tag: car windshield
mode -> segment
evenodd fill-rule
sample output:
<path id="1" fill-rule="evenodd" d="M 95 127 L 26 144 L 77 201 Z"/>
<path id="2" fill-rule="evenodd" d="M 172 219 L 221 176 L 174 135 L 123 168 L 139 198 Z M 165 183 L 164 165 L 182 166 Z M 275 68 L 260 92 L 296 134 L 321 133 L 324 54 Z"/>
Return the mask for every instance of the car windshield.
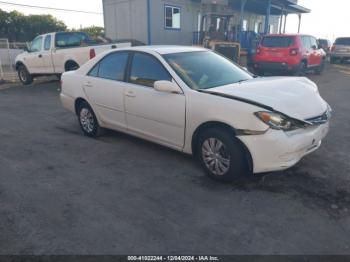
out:
<path id="1" fill-rule="evenodd" d="M 253 78 L 249 73 L 243 70 L 227 59 L 211 51 L 200 51 L 198 52 L 191 52 L 167 54 L 163 56 L 168 63 L 185 83 L 191 88 L 196 90 L 201 89 L 208 89 L 224 85 L 245 81 Z"/>
<path id="2" fill-rule="evenodd" d="M 265 47 L 287 47 L 291 46 L 294 42 L 294 38 L 292 37 L 285 37 L 273 36 L 269 36 L 263 38 L 261 45 Z"/>
<path id="3" fill-rule="evenodd" d="M 340 38 L 336 39 L 336 40 L 335 44 L 340 45 L 350 45 L 350 38 Z"/>

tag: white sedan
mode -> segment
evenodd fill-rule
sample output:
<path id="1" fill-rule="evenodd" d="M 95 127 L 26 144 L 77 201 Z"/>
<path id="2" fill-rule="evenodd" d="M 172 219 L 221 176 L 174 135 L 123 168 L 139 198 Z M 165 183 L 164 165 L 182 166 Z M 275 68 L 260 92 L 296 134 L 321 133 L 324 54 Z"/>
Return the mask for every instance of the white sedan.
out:
<path id="1" fill-rule="evenodd" d="M 61 100 L 64 107 L 76 114 L 84 134 L 91 137 L 97 136 L 101 127 L 121 131 L 195 156 L 211 178 L 227 181 L 240 176 L 271 171 L 284 170 L 294 165 L 303 157 L 319 148 L 322 140 L 328 132 L 331 109 L 320 95 L 317 86 L 307 78 L 285 77 L 256 78 L 232 62 L 213 52 L 203 48 L 171 46 L 149 46 L 118 49 L 104 53 L 91 60 L 76 71 L 65 73 L 62 78 Z"/>

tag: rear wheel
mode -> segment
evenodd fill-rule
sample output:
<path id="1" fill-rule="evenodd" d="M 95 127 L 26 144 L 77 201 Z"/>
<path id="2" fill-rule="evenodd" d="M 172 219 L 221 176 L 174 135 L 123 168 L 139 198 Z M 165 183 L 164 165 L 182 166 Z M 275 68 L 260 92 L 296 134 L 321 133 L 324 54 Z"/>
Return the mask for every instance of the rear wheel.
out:
<path id="1" fill-rule="evenodd" d="M 322 74 L 323 70 L 324 72 L 325 64 L 325 59 L 322 59 L 321 64 L 315 69 L 315 73 L 318 75 Z"/>
<path id="2" fill-rule="evenodd" d="M 91 137 L 96 137 L 99 135 L 100 127 L 98 123 L 97 119 L 92 109 L 87 102 L 83 102 L 79 105 L 78 110 L 78 118 L 80 126 L 85 135 Z"/>
<path id="3" fill-rule="evenodd" d="M 307 68 L 307 63 L 304 61 L 302 61 L 299 65 L 296 71 L 295 70 L 295 75 L 298 76 L 304 76 L 306 72 Z"/>
<path id="4" fill-rule="evenodd" d="M 33 78 L 31 74 L 29 73 L 27 69 L 24 65 L 20 65 L 18 68 L 18 76 L 20 80 L 24 85 L 28 85 L 32 83 L 33 82 Z"/>
<path id="5" fill-rule="evenodd" d="M 241 144 L 234 136 L 234 135 L 223 129 L 217 128 L 212 128 L 205 131 L 200 135 L 196 151 L 198 159 L 202 167 L 211 178 L 220 181 L 232 181 L 237 178 L 245 176 L 251 173 L 246 156 Z"/>
<path id="6" fill-rule="evenodd" d="M 65 70 L 66 72 L 70 71 L 74 71 L 80 68 L 79 67 L 79 66 L 76 62 L 72 61 L 68 61 L 65 66 Z"/>

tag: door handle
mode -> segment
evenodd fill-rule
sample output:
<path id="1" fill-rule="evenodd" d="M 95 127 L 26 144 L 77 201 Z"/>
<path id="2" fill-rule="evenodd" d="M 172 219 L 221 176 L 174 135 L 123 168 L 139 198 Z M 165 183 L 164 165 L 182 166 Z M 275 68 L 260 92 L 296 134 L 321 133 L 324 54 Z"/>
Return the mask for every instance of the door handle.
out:
<path id="1" fill-rule="evenodd" d="M 128 97 L 133 98 L 137 96 L 133 93 L 135 92 L 129 91 L 127 91 L 125 95 Z"/>
<path id="2" fill-rule="evenodd" d="M 92 87 L 93 85 L 92 86 L 91 82 L 85 82 L 83 85 L 86 87 Z"/>
<path id="3" fill-rule="evenodd" d="M 38 57 L 41 58 L 42 58 L 42 54 L 39 54 Z"/>

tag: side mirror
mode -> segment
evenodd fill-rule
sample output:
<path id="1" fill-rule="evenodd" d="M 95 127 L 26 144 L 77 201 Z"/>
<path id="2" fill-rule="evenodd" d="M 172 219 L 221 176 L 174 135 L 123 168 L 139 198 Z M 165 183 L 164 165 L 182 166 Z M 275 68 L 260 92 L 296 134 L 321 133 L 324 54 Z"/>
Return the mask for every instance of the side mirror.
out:
<path id="1" fill-rule="evenodd" d="M 154 84 L 154 88 L 156 91 L 163 92 L 171 93 L 176 94 L 181 94 L 182 92 L 182 91 L 178 85 L 170 81 L 165 81 L 161 80 L 163 81 L 156 81 Z"/>
<path id="2" fill-rule="evenodd" d="M 316 45 L 313 45 L 312 48 L 313 50 L 317 50 L 318 49 Z"/>

